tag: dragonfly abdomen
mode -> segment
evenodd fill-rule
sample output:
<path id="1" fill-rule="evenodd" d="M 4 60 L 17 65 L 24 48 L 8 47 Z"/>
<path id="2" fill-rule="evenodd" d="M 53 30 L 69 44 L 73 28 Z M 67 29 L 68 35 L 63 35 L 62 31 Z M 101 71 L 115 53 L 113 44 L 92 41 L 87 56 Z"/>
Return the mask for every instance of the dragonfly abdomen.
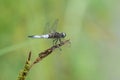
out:
<path id="1" fill-rule="evenodd" d="M 49 35 L 47 34 L 43 35 L 37 35 L 29 36 L 27 37 L 34 38 L 49 38 Z"/>
<path id="2" fill-rule="evenodd" d="M 35 35 L 29 36 L 27 37 L 34 38 L 49 38 L 47 39 L 52 38 L 54 38 L 52 39 L 57 38 L 63 38 L 67 35 L 65 33 L 61 33 L 55 32 L 56 33 L 52 33 L 41 35 Z"/>

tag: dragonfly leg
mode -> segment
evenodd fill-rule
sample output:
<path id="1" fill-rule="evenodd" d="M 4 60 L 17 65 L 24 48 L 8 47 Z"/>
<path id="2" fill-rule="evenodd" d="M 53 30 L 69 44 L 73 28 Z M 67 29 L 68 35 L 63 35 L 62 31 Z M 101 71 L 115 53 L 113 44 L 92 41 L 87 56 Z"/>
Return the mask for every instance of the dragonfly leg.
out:
<path id="1" fill-rule="evenodd" d="M 55 41 L 55 46 L 57 44 L 58 40 L 57 38 Z"/>
<path id="2" fill-rule="evenodd" d="M 58 39 L 59 41 L 60 44 L 62 42 L 61 39 L 61 38 Z"/>
<path id="3" fill-rule="evenodd" d="M 59 40 L 60 44 L 62 42 L 61 39 L 57 38 L 53 40 L 53 45 L 56 45 Z M 61 51 L 62 50 L 58 45 L 59 50 Z"/>
<path id="4" fill-rule="evenodd" d="M 53 42 L 53 47 L 55 44 L 54 43 L 56 39 L 54 39 Z"/>
<path id="5" fill-rule="evenodd" d="M 58 41 L 57 37 L 56 39 L 53 40 L 53 45 L 56 45 Z"/>
<path id="6" fill-rule="evenodd" d="M 60 44 L 61 42 L 62 44 L 61 38 L 58 38 Z M 59 46 L 60 51 L 62 51 L 62 50 Z"/>

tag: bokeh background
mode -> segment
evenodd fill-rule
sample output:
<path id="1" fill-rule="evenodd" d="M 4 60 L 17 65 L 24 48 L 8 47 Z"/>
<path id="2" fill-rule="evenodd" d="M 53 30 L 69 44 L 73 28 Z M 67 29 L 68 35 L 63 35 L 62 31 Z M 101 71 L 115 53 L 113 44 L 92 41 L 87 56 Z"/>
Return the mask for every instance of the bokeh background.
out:
<path id="1" fill-rule="evenodd" d="M 71 43 L 62 47 L 62 51 L 56 50 L 50 55 L 42 61 L 34 66 L 32 68 L 28 75 L 26 80 L 120 80 L 120 4 L 120 0 L 0 0 L 0 80 L 13 80 L 17 79 L 19 72 L 23 67 L 29 51 L 32 51 L 32 61 L 37 57 L 39 52 L 43 51 L 51 46 L 52 46 L 52 40 L 40 39 L 30 39 L 26 36 L 36 34 L 42 34 L 45 30 L 45 25 L 48 21 L 52 25 L 57 18 L 59 19 L 57 30 L 61 32 L 65 32 L 67 35 L 65 39 L 70 39 Z"/>

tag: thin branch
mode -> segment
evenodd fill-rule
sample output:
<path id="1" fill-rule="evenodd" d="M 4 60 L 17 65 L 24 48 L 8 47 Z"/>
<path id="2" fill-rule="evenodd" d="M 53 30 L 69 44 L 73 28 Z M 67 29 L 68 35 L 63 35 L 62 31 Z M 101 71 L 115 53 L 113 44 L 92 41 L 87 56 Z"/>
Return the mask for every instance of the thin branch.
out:
<path id="1" fill-rule="evenodd" d="M 33 65 L 39 62 L 44 58 L 48 56 L 50 54 L 56 49 L 61 47 L 62 46 L 67 43 L 70 43 L 70 40 L 64 40 L 66 41 L 62 41 L 61 43 L 54 45 L 51 47 L 45 50 L 44 52 L 40 52 L 37 58 L 36 58 L 31 65 L 30 61 L 31 57 L 31 52 L 29 52 L 29 54 L 25 64 L 24 69 L 20 72 L 18 77 L 17 80 L 25 80 L 27 76 L 28 72 L 29 72 Z"/>
<path id="2" fill-rule="evenodd" d="M 37 63 L 42 60 L 42 59 L 46 57 L 50 54 L 57 48 L 59 48 L 65 44 L 71 41 L 69 40 L 65 40 L 67 41 L 62 41 L 61 43 L 54 45 L 48 49 L 47 48 L 44 52 L 40 52 L 39 55 L 33 63 L 32 65 Z"/>

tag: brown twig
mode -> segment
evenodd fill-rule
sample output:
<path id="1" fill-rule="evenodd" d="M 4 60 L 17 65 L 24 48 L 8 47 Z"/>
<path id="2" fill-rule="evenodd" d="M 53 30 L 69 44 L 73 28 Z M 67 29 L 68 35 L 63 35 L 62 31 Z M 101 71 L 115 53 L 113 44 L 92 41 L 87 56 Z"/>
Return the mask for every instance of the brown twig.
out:
<path id="1" fill-rule="evenodd" d="M 53 46 L 48 49 L 47 48 L 44 52 L 40 52 L 39 55 L 33 63 L 34 64 L 38 63 L 40 61 L 44 58 L 48 56 L 50 54 L 57 48 L 59 48 L 65 44 L 71 41 L 67 40 L 66 41 L 62 41 L 62 42 Z"/>
<path id="2" fill-rule="evenodd" d="M 50 54 L 57 48 L 59 48 L 65 44 L 71 41 L 69 40 L 64 40 L 66 41 L 62 41 L 61 43 L 54 45 L 51 47 L 47 49 L 43 52 L 40 52 L 39 55 L 35 60 L 36 61 L 33 61 L 32 65 L 30 62 L 31 56 L 31 52 L 29 52 L 29 54 L 25 64 L 24 68 L 20 73 L 17 80 L 25 80 L 28 73 L 34 64 L 38 63 L 39 62 L 44 58 L 48 56 Z"/>

